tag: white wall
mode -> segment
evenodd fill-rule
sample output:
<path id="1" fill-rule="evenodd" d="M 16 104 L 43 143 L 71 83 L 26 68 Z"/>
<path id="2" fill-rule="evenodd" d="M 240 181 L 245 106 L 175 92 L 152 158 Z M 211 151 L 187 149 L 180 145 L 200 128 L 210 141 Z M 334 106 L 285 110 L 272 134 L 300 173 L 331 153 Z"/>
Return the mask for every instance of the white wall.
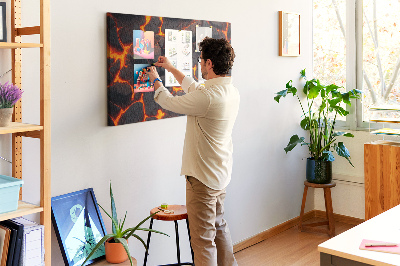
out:
<path id="1" fill-rule="evenodd" d="M 214 1 L 208 0 L 192 2 L 180 0 L 173 1 L 157 0 L 147 3 L 127 0 L 105 1 L 94 0 L 74 1 L 51 1 L 52 128 L 52 197 L 86 188 L 93 187 L 99 203 L 109 208 L 108 184 L 111 179 L 119 215 L 128 210 L 127 225 L 134 225 L 147 215 L 151 208 L 163 202 L 185 204 L 185 182 L 183 177 L 179 177 L 186 118 L 182 117 L 113 127 L 106 127 L 107 106 L 106 85 L 106 12 L 110 12 L 232 22 L 232 43 L 237 55 L 233 75 L 234 82 L 241 94 L 240 112 L 233 132 L 234 150 L 234 164 L 232 181 L 228 188 L 226 203 L 226 216 L 231 228 L 233 241 L 238 242 L 299 215 L 304 182 L 306 148 L 298 148 L 286 155 L 283 149 L 294 132 L 299 132 L 300 110 L 296 99 L 290 96 L 279 104 L 273 100 L 275 92 L 284 89 L 286 82 L 292 78 L 296 84 L 300 69 L 312 70 L 312 0 L 255 1 Z M 301 13 L 301 38 L 302 53 L 300 57 L 287 58 L 278 56 L 278 10 Z M 38 177 L 38 145 L 37 140 L 24 140 L 24 200 L 38 201 L 33 188 Z M 171 238 L 153 236 L 149 265 L 175 262 L 175 253 L 172 223 L 158 222 L 154 227 L 170 234 Z M 39 74 L 30 63 L 23 70 L 24 106 L 24 122 L 37 122 L 38 88 L 36 84 Z M 23 2 L 24 26 L 34 26 L 39 18 L 30 14 L 38 0 Z M 139 242 L 131 239 L 130 250 L 140 263 L 143 259 L 144 249 Z M 61 265 L 63 261 L 53 232 L 52 265 Z M 31 51 L 23 53 L 23 60 L 38 61 L 38 51 Z M 8 55 L 1 50 L 0 70 L 6 69 Z M 182 245 L 183 259 L 190 259 L 186 241 Z M 2 141 L 1 149 L 8 154 L 9 146 Z M 106 228 L 110 231 L 110 223 L 103 213 Z M 308 209 L 313 208 L 313 202 L 311 197 L 308 202 Z M 185 227 L 181 226 L 181 237 L 185 237 Z"/>

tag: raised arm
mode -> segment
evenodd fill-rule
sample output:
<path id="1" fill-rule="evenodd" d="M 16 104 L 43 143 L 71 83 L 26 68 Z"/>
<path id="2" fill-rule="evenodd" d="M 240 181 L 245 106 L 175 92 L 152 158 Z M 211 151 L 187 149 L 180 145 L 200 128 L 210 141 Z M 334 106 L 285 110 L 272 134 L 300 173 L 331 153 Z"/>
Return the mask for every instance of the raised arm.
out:
<path id="1" fill-rule="evenodd" d="M 175 79 L 179 82 L 180 85 L 182 85 L 182 82 L 185 76 L 184 74 L 172 65 L 168 58 L 163 56 L 159 56 L 158 60 L 154 65 L 158 67 L 162 67 L 174 75 Z"/>

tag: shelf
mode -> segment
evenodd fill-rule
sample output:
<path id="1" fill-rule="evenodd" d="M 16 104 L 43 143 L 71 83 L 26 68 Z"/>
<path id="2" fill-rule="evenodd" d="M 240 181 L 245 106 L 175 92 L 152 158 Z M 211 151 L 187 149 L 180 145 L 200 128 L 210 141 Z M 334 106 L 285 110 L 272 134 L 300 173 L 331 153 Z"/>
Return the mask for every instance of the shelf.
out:
<path id="1" fill-rule="evenodd" d="M 372 111 L 400 111 L 400 106 L 392 105 L 385 104 L 387 105 L 382 105 L 370 107 L 369 110 Z"/>
<path id="2" fill-rule="evenodd" d="M 374 122 L 387 123 L 400 123 L 400 119 L 398 118 L 383 118 L 379 119 L 370 119 L 370 122 Z"/>
<path id="3" fill-rule="evenodd" d="M 37 43 L 16 43 L 4 42 L 0 42 L 0 49 L 7 49 L 24 48 L 32 48 L 43 47 L 43 44 Z"/>
<path id="4" fill-rule="evenodd" d="M 27 124 L 16 122 L 11 122 L 10 126 L 6 127 L 0 127 L 0 134 L 18 133 L 21 132 L 35 131 L 42 130 L 43 128 L 43 126 L 31 124 Z"/>
<path id="5" fill-rule="evenodd" d="M 43 211 L 43 207 L 38 206 L 28 203 L 21 201 L 19 201 L 18 204 L 18 208 L 16 211 L 4 213 L 0 214 L 0 221 L 1 221 L 22 216 L 30 214 L 42 212 Z"/>
<path id="6" fill-rule="evenodd" d="M 396 136 L 400 135 L 400 131 L 399 129 L 383 128 L 381 129 L 380 129 L 370 132 L 371 134 L 382 135 L 398 135 Z"/>

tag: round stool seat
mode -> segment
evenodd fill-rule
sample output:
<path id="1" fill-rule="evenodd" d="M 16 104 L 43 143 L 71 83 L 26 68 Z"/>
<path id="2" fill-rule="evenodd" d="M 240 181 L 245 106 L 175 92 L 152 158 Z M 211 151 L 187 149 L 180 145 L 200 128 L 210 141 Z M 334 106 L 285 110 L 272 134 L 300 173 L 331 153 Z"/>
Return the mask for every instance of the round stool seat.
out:
<path id="1" fill-rule="evenodd" d="M 158 220 L 170 221 L 174 221 L 186 219 L 188 218 L 186 206 L 184 205 L 168 205 L 168 207 L 166 210 L 170 211 L 174 211 L 174 213 L 165 213 L 158 208 L 162 208 L 160 206 L 153 208 L 150 212 L 150 214 L 154 214 L 158 211 L 160 211 L 151 218 Z"/>
<path id="2" fill-rule="evenodd" d="M 331 183 L 325 184 L 321 184 L 311 183 L 307 181 L 304 181 L 304 185 L 308 187 L 319 188 L 328 188 L 335 187 L 336 185 L 336 184 L 333 180 Z"/>

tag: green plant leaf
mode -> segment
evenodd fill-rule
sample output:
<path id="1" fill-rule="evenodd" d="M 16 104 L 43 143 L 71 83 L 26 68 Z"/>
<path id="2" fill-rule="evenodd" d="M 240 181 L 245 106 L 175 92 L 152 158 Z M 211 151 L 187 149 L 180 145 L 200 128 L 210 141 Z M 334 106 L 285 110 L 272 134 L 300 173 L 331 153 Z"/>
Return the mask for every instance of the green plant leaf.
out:
<path id="1" fill-rule="evenodd" d="M 296 134 L 291 137 L 289 142 L 286 148 L 284 148 L 284 149 L 286 153 L 290 151 L 298 144 L 303 142 L 305 138 L 304 137 L 298 138 L 300 137 Z"/>
<path id="2" fill-rule="evenodd" d="M 306 96 L 308 93 L 308 91 L 315 87 L 317 82 L 316 81 L 315 79 L 311 79 L 313 80 L 306 81 L 306 82 L 303 88 L 303 92 Z"/>
<path id="3" fill-rule="evenodd" d="M 331 107 L 336 111 L 337 111 L 340 116 L 345 116 L 350 113 L 343 108 L 339 106 L 334 106 L 336 107 Z"/>
<path id="4" fill-rule="evenodd" d="M 167 234 L 153 229 L 143 228 L 137 228 L 137 230 L 146 231 L 150 231 L 156 233 L 165 235 L 169 237 L 171 237 Z"/>
<path id="5" fill-rule="evenodd" d="M 307 98 L 308 97 L 309 99 L 313 99 L 317 97 L 318 96 L 321 89 L 321 87 L 319 86 L 313 86 L 308 92 Z"/>
<path id="6" fill-rule="evenodd" d="M 329 99 L 328 102 L 330 107 L 334 107 L 338 105 L 338 102 L 339 104 L 342 100 L 342 97 L 340 96 L 341 97 L 336 97 L 332 99 Z"/>
<path id="7" fill-rule="evenodd" d="M 322 98 L 324 99 L 326 94 L 325 88 L 322 88 L 320 92 Z"/>
<path id="8" fill-rule="evenodd" d="M 349 137 L 353 137 L 355 136 L 351 133 L 346 133 L 342 136 Z"/>
<path id="9" fill-rule="evenodd" d="M 99 203 L 98 205 L 106 214 L 111 220 L 114 227 L 115 226 L 117 229 L 118 227 L 118 221 L 117 221 L 102 207 Z M 116 229 L 114 233 L 114 229 L 112 234 L 117 235 L 117 234 L 118 233 Z"/>
<path id="10" fill-rule="evenodd" d="M 123 226 L 124 226 L 127 214 L 127 212 L 126 210 L 125 216 L 123 222 L 122 221 L 120 228 L 122 232 Z"/>
<path id="11" fill-rule="evenodd" d="M 335 159 L 331 151 L 326 151 L 326 150 L 322 152 L 321 160 L 322 158 L 325 161 L 334 161 Z"/>
<path id="12" fill-rule="evenodd" d="M 117 213 L 115 205 L 114 197 L 113 196 L 111 184 L 111 179 L 110 182 L 110 191 L 111 205 L 112 217 L 115 221 L 118 221 L 118 219 Z M 118 222 L 117 222 L 117 226 L 116 224 L 115 226 L 113 222 L 112 229 L 113 233 L 116 234 L 117 229 L 118 225 Z"/>
<path id="13" fill-rule="evenodd" d="M 286 89 L 281 91 L 280 90 L 277 94 L 276 92 L 277 96 L 274 97 L 274 100 L 278 102 L 278 104 L 281 97 L 285 97 L 287 95 L 287 91 L 289 90 Z"/>
<path id="14" fill-rule="evenodd" d="M 323 101 L 320 106 L 319 108 L 319 112 L 323 112 L 323 111 L 326 107 L 326 103 L 327 102 Z"/>
<path id="15" fill-rule="evenodd" d="M 309 117 L 305 117 L 300 123 L 301 128 L 305 130 L 310 130 L 310 121 Z"/>
<path id="16" fill-rule="evenodd" d="M 143 245 L 146 251 L 148 250 L 148 249 L 145 243 L 142 238 L 141 239 L 138 235 L 134 234 L 132 236 L 139 240 Z"/>
<path id="17" fill-rule="evenodd" d="M 139 224 L 132 228 L 130 228 L 124 231 L 125 232 L 126 232 L 126 233 L 121 233 L 126 237 L 124 238 L 127 239 L 141 226 L 141 225 L 160 211 L 158 211 L 150 215 L 141 221 Z M 125 234 L 128 232 L 127 231 L 132 231 L 127 235 L 125 236 Z"/>
<path id="18" fill-rule="evenodd" d="M 344 93 L 342 93 L 342 98 L 343 102 L 347 104 L 347 105 L 351 105 L 350 98 L 350 96 L 348 92 Z"/>
<path id="19" fill-rule="evenodd" d="M 359 99 L 361 97 L 362 91 L 355 89 L 349 91 L 350 97 L 351 98 L 355 98 Z"/>
<path id="20" fill-rule="evenodd" d="M 326 89 L 327 93 L 331 93 L 332 91 L 335 92 L 338 90 L 339 86 L 335 85 L 336 84 L 332 84 L 327 86 L 326 85 Z"/>
<path id="21" fill-rule="evenodd" d="M 90 254 L 89 254 L 85 260 L 81 265 L 82 266 L 86 265 L 85 264 L 97 250 L 98 249 L 99 249 L 102 244 L 108 239 L 114 237 L 114 234 L 108 234 L 104 236 L 101 239 L 92 250 Z"/>
<path id="22" fill-rule="evenodd" d="M 344 142 L 339 142 L 336 146 L 335 144 L 335 148 L 338 155 L 347 159 L 350 164 L 354 167 L 355 166 L 351 163 L 350 158 L 350 154 L 348 150 L 343 143 Z"/>
<path id="23" fill-rule="evenodd" d="M 301 78 L 307 79 L 306 78 L 306 74 L 305 69 L 304 69 L 300 71 Z"/>
<path id="24" fill-rule="evenodd" d="M 135 232 L 135 231 L 139 230 L 144 231 L 148 231 L 156 233 L 165 235 L 169 237 L 171 237 L 167 234 L 153 229 L 144 228 L 140 228 L 140 227 L 138 228 L 129 228 L 124 231 L 123 232 L 122 234 L 125 239 L 127 239 L 132 236 Z"/>
<path id="25" fill-rule="evenodd" d="M 347 133 L 345 132 L 341 132 L 337 131 L 333 133 L 332 136 L 334 137 L 341 136 Z"/>
<path id="26" fill-rule="evenodd" d="M 131 266 L 133 266 L 133 263 L 130 253 L 127 241 L 125 238 L 114 238 L 115 241 L 122 244 L 127 254 L 131 264 Z"/>

